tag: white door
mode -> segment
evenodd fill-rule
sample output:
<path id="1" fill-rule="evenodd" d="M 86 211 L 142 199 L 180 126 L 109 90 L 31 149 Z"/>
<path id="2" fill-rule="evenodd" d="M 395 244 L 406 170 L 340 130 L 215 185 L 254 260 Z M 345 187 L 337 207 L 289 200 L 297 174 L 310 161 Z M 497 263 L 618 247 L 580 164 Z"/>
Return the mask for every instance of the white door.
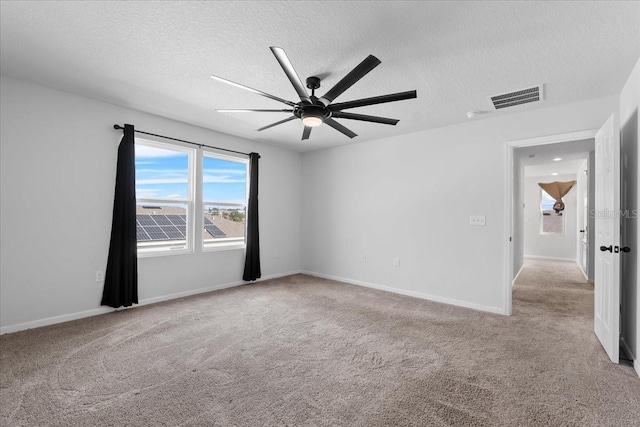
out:
<path id="1" fill-rule="evenodd" d="M 595 333 L 611 360 L 617 364 L 619 360 L 620 303 L 620 136 L 618 118 L 614 113 L 595 135 L 595 242 L 596 252 L 595 256 L 594 305 L 594 324 Z"/>

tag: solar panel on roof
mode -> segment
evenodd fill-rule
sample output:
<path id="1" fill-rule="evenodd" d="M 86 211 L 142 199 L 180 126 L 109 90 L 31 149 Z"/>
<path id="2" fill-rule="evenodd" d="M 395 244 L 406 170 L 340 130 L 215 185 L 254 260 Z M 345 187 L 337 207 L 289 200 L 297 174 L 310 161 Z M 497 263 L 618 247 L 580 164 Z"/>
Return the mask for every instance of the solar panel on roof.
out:
<path id="1" fill-rule="evenodd" d="M 162 226 L 161 228 L 164 233 L 166 234 L 169 239 L 180 239 L 184 238 L 184 234 L 180 233 L 180 231 L 174 226 Z"/>
<path id="2" fill-rule="evenodd" d="M 166 215 L 166 217 L 170 220 L 172 224 L 177 225 L 182 225 L 186 224 L 186 216 L 182 215 Z"/>
<path id="3" fill-rule="evenodd" d="M 208 218 L 208 217 L 204 216 L 204 224 L 206 225 L 210 225 L 214 223 Z"/>
<path id="4" fill-rule="evenodd" d="M 152 215 L 152 217 L 156 222 L 159 225 L 164 226 L 168 226 L 172 225 L 171 221 L 164 215 Z"/>
<path id="5" fill-rule="evenodd" d="M 145 230 L 152 240 L 167 240 L 167 236 L 166 235 L 162 230 L 160 226 L 147 226 L 146 225 Z"/>
<path id="6" fill-rule="evenodd" d="M 137 226 L 136 228 L 136 232 L 137 240 L 140 241 L 150 240 L 150 239 L 143 227 Z"/>
<path id="7" fill-rule="evenodd" d="M 226 237 L 226 234 L 216 226 L 212 224 L 210 225 L 206 225 L 204 226 L 205 230 L 215 238 Z"/>
<path id="8" fill-rule="evenodd" d="M 186 215 L 158 215 L 140 214 L 136 216 L 137 224 L 136 235 L 138 241 L 145 241 L 170 240 L 185 239 L 186 235 Z"/>
<path id="9" fill-rule="evenodd" d="M 155 220 L 154 222 L 150 215 L 136 215 L 138 223 L 142 226 L 152 226 L 156 225 Z"/>

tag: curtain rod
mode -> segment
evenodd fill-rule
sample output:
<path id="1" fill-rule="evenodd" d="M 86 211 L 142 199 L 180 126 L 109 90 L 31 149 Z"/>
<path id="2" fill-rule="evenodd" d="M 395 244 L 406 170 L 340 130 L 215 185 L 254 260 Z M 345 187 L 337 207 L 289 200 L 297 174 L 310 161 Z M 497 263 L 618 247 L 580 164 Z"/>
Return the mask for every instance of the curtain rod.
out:
<path id="1" fill-rule="evenodd" d="M 249 156 L 251 154 L 232 150 L 208 145 L 199 143 L 196 143 L 184 140 L 166 136 L 161 135 L 147 132 L 134 129 L 134 132 L 162 138 L 166 139 L 180 142 L 193 145 L 200 147 L 206 147 L 228 152 Z M 117 130 L 124 130 L 124 127 L 114 123 L 113 127 Z"/>

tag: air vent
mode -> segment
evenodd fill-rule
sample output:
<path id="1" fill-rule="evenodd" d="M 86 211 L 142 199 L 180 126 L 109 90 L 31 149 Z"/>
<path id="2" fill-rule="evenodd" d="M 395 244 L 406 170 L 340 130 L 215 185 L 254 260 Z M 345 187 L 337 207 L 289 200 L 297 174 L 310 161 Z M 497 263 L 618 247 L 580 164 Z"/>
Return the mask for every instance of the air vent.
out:
<path id="1" fill-rule="evenodd" d="M 528 103 L 541 101 L 543 98 L 543 85 L 539 85 L 537 86 L 507 93 L 491 96 L 490 100 L 493 106 L 496 110 L 515 106 Z"/>

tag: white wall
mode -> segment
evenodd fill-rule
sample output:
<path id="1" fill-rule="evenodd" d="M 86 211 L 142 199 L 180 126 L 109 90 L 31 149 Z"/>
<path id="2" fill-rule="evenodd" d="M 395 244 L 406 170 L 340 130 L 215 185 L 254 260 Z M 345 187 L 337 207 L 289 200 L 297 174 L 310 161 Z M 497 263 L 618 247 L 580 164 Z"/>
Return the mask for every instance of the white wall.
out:
<path id="1" fill-rule="evenodd" d="M 537 183 L 559 181 L 563 182 L 577 180 L 577 175 L 564 175 L 540 177 L 525 177 L 524 194 L 524 257 L 533 257 L 553 258 L 576 261 L 577 257 L 576 247 L 577 233 L 577 189 L 575 185 L 563 199 L 565 204 L 564 219 L 564 234 L 541 234 L 540 215 L 540 188 Z"/>
<path id="2" fill-rule="evenodd" d="M 303 269 L 316 274 L 496 312 L 506 312 L 507 297 L 505 255 L 508 238 L 505 234 L 505 181 L 509 172 L 506 165 L 506 141 L 599 128 L 611 113 L 619 109 L 619 98 L 615 96 L 473 121 L 465 124 L 318 151 L 303 154 L 303 200 L 302 221 Z M 473 227 L 469 225 L 469 215 L 486 215 L 486 227 Z M 400 257 L 400 267 L 392 267 L 393 257 Z M 363 254 L 367 257 L 365 262 L 360 261 Z"/>
<path id="3" fill-rule="evenodd" d="M 123 132 L 112 129 L 113 124 L 131 123 L 141 130 L 246 152 L 260 152 L 260 235 L 263 278 L 300 270 L 301 155 L 297 153 L 256 143 L 133 110 L 2 77 L 0 81 L 1 105 L 1 190 L 0 233 L 1 237 L 0 278 L 0 331 L 7 332 L 110 310 L 100 307 L 103 283 L 95 283 L 95 270 L 105 270 L 109 244 L 117 148 Z M 139 259 L 139 297 L 142 302 L 160 300 L 176 294 L 184 294 L 241 282 L 245 251 L 236 250 Z"/>
<path id="4" fill-rule="evenodd" d="M 626 234 L 621 241 L 632 248 L 632 253 L 621 255 L 625 257 L 623 267 L 622 311 L 623 315 L 621 328 L 623 342 L 635 359 L 633 365 L 640 376 L 640 350 L 638 346 L 640 342 L 640 317 L 637 310 L 640 305 L 640 293 L 637 286 L 640 282 L 640 270 L 638 266 L 638 257 L 640 237 L 640 229 L 637 216 L 623 218 Z M 627 192 L 627 205 L 622 209 L 638 210 L 638 201 L 640 201 L 640 187 L 638 183 L 638 165 L 640 165 L 640 150 L 638 150 L 638 130 L 640 126 L 640 120 L 638 112 L 640 101 L 640 60 L 639 60 L 624 87 L 620 97 L 621 144 L 622 158 L 627 160 L 626 172 L 629 185 Z"/>

